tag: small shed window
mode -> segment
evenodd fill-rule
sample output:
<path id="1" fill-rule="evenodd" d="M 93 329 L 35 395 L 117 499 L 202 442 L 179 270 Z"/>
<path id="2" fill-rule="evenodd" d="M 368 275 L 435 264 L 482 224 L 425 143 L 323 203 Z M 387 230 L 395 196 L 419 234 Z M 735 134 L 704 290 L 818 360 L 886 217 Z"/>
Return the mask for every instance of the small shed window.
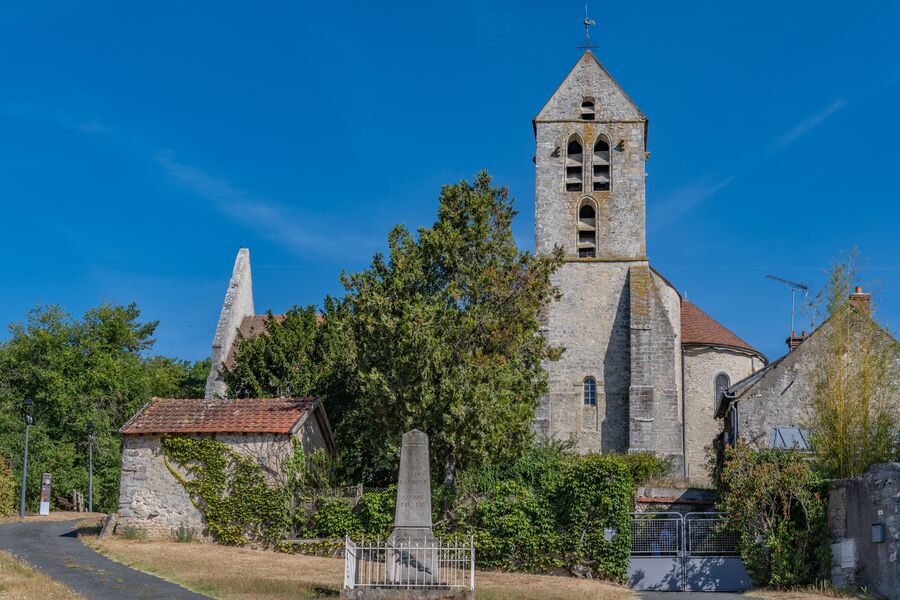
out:
<path id="1" fill-rule="evenodd" d="M 595 142 L 593 156 L 593 191 L 608 191 L 610 188 L 610 149 L 608 141 L 601 137 Z"/>
<path id="2" fill-rule="evenodd" d="M 595 118 L 595 108 L 593 99 L 589 98 L 585 98 L 582 103 L 581 110 L 581 116 L 582 120 L 588 120 L 593 121 Z"/>
<path id="3" fill-rule="evenodd" d="M 596 257 L 596 212 L 594 206 L 588 200 L 579 208 L 578 223 L 578 256 L 584 258 L 592 258 Z"/>
<path id="4" fill-rule="evenodd" d="M 714 395 L 713 410 L 716 411 L 723 394 L 730 386 L 730 380 L 727 374 L 723 373 L 719 373 L 715 378 L 714 385 Z"/>
<path id="5" fill-rule="evenodd" d="M 811 450 L 811 446 L 809 442 L 809 431 L 805 429 L 796 427 L 773 427 L 770 433 L 770 439 L 769 448 L 776 449 L 793 449 L 807 451 Z"/>
<path id="6" fill-rule="evenodd" d="M 591 377 L 584 378 L 583 387 L 583 393 L 584 405 L 589 406 L 597 406 L 597 387 L 595 378 Z"/>
<path id="7" fill-rule="evenodd" d="M 566 165 L 566 176 L 565 183 L 566 191 L 582 191 L 583 187 L 583 147 L 577 136 L 572 136 L 567 144 Z"/>

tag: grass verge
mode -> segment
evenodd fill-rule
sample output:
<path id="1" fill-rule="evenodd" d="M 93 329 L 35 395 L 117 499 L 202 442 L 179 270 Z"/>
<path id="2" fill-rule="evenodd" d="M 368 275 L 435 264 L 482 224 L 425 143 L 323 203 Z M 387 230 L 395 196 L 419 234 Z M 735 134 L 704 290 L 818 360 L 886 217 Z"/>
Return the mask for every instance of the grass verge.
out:
<path id="1" fill-rule="evenodd" d="M 50 578 L 22 562 L 17 560 L 7 552 L 0 551 L 0 600 L 88 600 L 64 585 Z"/>
<path id="2" fill-rule="evenodd" d="M 321 599 L 338 597 L 343 575 L 343 561 L 339 559 L 284 554 L 267 551 L 207 544 L 111 539 L 100 540 L 88 537 L 85 542 L 108 557 L 145 572 L 151 573 L 200 593 L 224 600 L 258 600 Z M 491 572 L 477 572 L 476 587 L 479 600 L 605 600 L 635 598 L 629 589 L 606 582 L 560 577 Z"/>

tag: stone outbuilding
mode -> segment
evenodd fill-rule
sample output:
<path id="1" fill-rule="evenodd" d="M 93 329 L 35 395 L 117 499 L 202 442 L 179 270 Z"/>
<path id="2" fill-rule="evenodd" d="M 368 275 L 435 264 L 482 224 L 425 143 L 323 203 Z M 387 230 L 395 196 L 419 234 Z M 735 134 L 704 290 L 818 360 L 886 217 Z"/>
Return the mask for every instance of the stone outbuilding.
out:
<path id="1" fill-rule="evenodd" d="M 812 401 L 824 354 L 828 351 L 828 340 L 833 325 L 827 319 L 808 335 L 804 331 L 799 336 L 793 333 L 786 340 L 789 350 L 785 355 L 730 387 L 721 394 L 717 409 L 717 417 L 722 420 L 722 443 L 733 446 L 741 441 L 755 448 L 796 448 L 802 450 L 810 450 L 809 428 L 814 417 Z M 888 331 L 879 327 L 871 328 L 871 296 L 858 287 L 849 297 L 845 309 L 850 311 L 854 332 L 871 331 L 885 342 L 896 346 L 897 342 Z M 900 351 L 888 375 L 896 384 L 900 384 Z"/>
<path id="2" fill-rule="evenodd" d="M 132 527 L 152 536 L 167 535 L 183 526 L 202 534 L 206 526 L 202 516 L 183 487 L 170 472 L 163 455 L 161 437 L 168 434 L 184 435 L 196 438 L 213 438 L 226 444 L 242 454 L 253 457 L 263 468 L 274 485 L 283 482 L 282 464 L 293 454 L 295 445 L 299 444 L 307 453 L 322 449 L 334 456 L 336 452 L 331 430 L 322 402 L 315 398 L 230 399 L 184 399 L 154 398 L 120 429 L 123 439 L 122 466 L 117 527 Z"/>

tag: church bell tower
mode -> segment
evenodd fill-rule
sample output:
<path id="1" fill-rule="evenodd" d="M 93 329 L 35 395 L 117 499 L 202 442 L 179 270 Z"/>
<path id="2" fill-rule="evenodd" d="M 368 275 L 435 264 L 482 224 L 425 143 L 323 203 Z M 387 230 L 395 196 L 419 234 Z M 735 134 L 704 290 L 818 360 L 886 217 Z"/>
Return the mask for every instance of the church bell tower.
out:
<path id="1" fill-rule="evenodd" d="M 533 121 L 536 140 L 535 246 L 538 253 L 562 247 L 566 260 L 553 279 L 563 297 L 549 306 L 545 316 L 545 332 L 551 345 L 565 348 L 562 359 L 547 364 L 550 389 L 539 405 L 535 430 L 540 434 L 559 439 L 576 438 L 579 451 L 611 452 L 650 451 L 666 456 L 683 456 L 679 397 L 680 353 L 676 350 L 678 295 L 650 269 L 646 253 L 645 214 L 645 174 L 647 119 L 591 51 L 587 49 Z"/>

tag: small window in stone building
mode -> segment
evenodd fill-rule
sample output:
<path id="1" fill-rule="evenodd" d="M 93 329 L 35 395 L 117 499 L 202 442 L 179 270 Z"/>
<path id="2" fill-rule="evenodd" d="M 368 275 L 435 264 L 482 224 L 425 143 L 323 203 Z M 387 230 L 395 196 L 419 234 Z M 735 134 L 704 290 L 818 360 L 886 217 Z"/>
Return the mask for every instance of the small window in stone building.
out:
<path id="1" fill-rule="evenodd" d="M 727 374 L 721 373 L 716 376 L 714 384 L 714 406 L 713 404 L 714 411 L 717 410 L 720 401 L 723 393 L 730 387 L 730 380 Z"/>
<path id="2" fill-rule="evenodd" d="M 569 141 L 567 146 L 566 165 L 566 179 L 565 181 L 566 191 L 582 191 L 583 169 L 583 147 L 579 140 L 573 136 Z"/>
<path id="3" fill-rule="evenodd" d="M 610 149 L 608 141 L 601 137 L 595 142 L 593 156 L 593 191 L 608 191 L 610 188 Z"/>
<path id="4" fill-rule="evenodd" d="M 584 405 L 589 406 L 597 406 L 597 387 L 595 378 L 591 377 L 586 377 L 583 383 L 583 393 Z"/>
<path id="5" fill-rule="evenodd" d="M 581 116 L 582 120 L 589 120 L 593 121 L 595 118 L 595 110 L 594 103 L 593 99 L 589 98 L 585 98 L 582 103 L 581 110 Z"/>
<path id="6" fill-rule="evenodd" d="M 583 258 L 592 257 L 596 257 L 596 212 L 594 206 L 588 201 L 583 204 L 579 209 L 578 228 L 578 256 Z"/>

